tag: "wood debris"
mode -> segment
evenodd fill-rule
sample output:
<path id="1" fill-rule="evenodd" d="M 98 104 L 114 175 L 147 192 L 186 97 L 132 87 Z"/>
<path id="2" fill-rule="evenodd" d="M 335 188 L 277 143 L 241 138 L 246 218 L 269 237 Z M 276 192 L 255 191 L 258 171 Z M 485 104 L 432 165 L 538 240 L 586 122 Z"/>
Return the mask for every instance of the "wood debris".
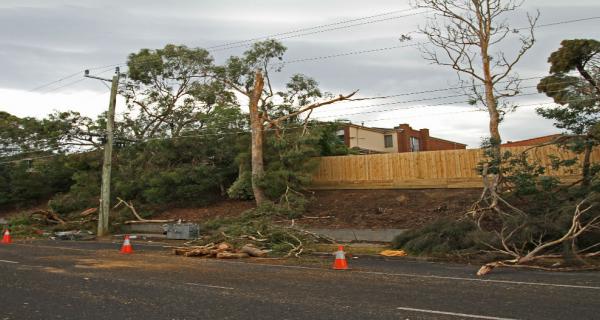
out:
<path id="1" fill-rule="evenodd" d="M 174 254 L 189 257 L 199 257 L 223 259 L 235 259 L 253 257 L 265 257 L 269 251 L 267 250 L 260 249 L 251 244 L 244 245 L 241 249 L 237 250 L 230 243 L 222 242 L 217 244 L 211 243 L 201 246 L 178 247 L 173 250 Z"/>
<path id="2" fill-rule="evenodd" d="M 379 253 L 379 254 L 383 256 L 392 257 L 402 257 L 407 256 L 407 253 L 405 251 L 401 250 L 384 250 Z"/>
<path id="3" fill-rule="evenodd" d="M 58 214 L 50 210 L 38 210 L 30 213 L 30 216 L 35 219 L 44 221 L 47 223 L 58 224 L 64 225 L 67 222 L 58 216 Z"/>
<path id="4" fill-rule="evenodd" d="M 80 216 L 85 217 L 97 212 L 98 210 L 98 208 L 90 208 L 80 213 Z"/>
<path id="5" fill-rule="evenodd" d="M 176 221 L 172 219 L 166 220 L 150 220 L 142 218 L 138 213 L 134 206 L 132 201 L 128 201 L 130 202 L 124 200 L 119 197 L 117 197 L 118 203 L 112 208 L 114 209 L 118 208 L 121 205 L 123 205 L 130 209 L 130 210 L 137 220 L 133 220 L 125 221 L 124 224 L 133 224 L 154 223 L 167 223 L 174 222 Z"/>

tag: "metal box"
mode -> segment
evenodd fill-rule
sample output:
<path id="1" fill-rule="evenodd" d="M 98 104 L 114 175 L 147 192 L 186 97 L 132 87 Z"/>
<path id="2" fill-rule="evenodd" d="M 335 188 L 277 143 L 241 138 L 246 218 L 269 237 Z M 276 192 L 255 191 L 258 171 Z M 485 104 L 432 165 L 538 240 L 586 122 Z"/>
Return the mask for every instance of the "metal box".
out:
<path id="1" fill-rule="evenodd" d="M 177 239 L 184 240 L 197 239 L 199 236 L 199 228 L 198 224 L 190 223 L 176 223 L 172 224 L 167 224 L 167 233 L 166 235 L 167 239 Z"/>

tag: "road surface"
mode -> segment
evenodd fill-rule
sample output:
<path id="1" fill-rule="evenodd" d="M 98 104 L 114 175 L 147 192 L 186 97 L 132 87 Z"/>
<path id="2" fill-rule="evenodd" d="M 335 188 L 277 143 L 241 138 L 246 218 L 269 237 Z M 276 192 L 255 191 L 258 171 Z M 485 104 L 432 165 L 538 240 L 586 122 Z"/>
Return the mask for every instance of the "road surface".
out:
<path id="1" fill-rule="evenodd" d="M 386 260 L 362 257 L 349 260 L 352 271 L 334 271 L 329 269 L 330 258 L 313 258 L 307 262 L 282 262 L 277 260 L 227 261 L 174 256 L 159 244 L 145 245 L 134 242 L 135 255 L 119 255 L 117 243 L 54 241 L 33 241 L 0 246 L 0 319 L 295 319 L 577 319 L 600 319 L 600 273 L 552 273 L 505 269 L 500 269 L 483 279 L 474 276 L 477 266 L 423 262 L 403 259 Z"/>

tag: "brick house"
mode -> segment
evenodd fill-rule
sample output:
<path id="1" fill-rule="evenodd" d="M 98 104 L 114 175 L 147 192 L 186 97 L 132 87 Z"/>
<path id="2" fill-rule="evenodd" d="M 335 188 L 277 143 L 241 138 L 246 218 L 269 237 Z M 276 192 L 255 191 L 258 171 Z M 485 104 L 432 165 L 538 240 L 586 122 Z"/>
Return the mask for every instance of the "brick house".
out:
<path id="1" fill-rule="evenodd" d="M 509 147 L 530 146 L 534 146 L 550 142 L 562 136 L 561 134 L 554 134 L 550 135 L 544 136 L 522 140 L 516 141 L 507 141 L 506 143 L 502 144 L 501 143 L 501 147 Z"/>
<path id="2" fill-rule="evenodd" d="M 405 152 L 426 151 L 467 149 L 465 144 L 429 136 L 429 129 L 424 129 L 416 130 L 412 128 L 407 124 L 402 124 L 391 129 L 387 128 L 375 128 L 352 124 L 345 124 L 343 129 L 338 131 L 338 137 L 343 140 L 346 146 L 358 149 L 363 153 L 394 153 Z"/>

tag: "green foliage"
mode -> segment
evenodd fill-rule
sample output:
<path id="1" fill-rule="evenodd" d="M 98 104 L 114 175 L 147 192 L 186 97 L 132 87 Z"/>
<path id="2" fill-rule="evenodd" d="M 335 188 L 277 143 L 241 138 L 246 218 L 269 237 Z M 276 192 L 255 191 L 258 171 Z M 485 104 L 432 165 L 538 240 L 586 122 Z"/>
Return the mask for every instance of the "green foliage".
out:
<path id="1" fill-rule="evenodd" d="M 528 159 L 528 153 L 522 153 L 515 155 L 507 151 L 503 155 L 503 163 L 507 166 L 503 171 L 503 177 L 506 184 L 509 185 L 513 195 L 518 197 L 522 196 L 533 195 L 541 196 L 540 200 L 545 197 L 551 195 L 551 191 L 555 190 L 560 182 L 557 177 L 546 176 L 546 168 L 539 163 Z"/>
<path id="2" fill-rule="evenodd" d="M 12 226 L 23 225 L 31 225 L 32 221 L 31 222 L 30 216 L 24 213 L 20 213 L 22 214 L 18 214 L 10 218 L 8 222 L 8 225 Z"/>
<path id="3" fill-rule="evenodd" d="M 230 119 L 239 115 L 234 95 L 227 91 L 223 83 L 210 76 L 213 72 L 212 59 L 207 50 L 169 44 L 162 49 L 144 49 L 130 55 L 128 61 L 128 76 L 129 80 L 122 90 L 128 109 L 123 115 L 123 123 L 117 125 L 122 135 L 132 139 L 139 139 L 157 137 L 173 137 L 188 135 L 220 121 L 224 130 L 235 125 L 241 119 Z M 223 123 L 219 119 L 225 115 L 231 122 Z M 218 131 L 217 126 L 211 129 Z"/>
<path id="4" fill-rule="evenodd" d="M 250 200 L 254 198 L 253 195 L 251 179 L 251 171 L 243 171 L 236 180 L 229 188 L 227 191 L 229 198 L 233 199 L 246 200 Z"/>
<path id="5" fill-rule="evenodd" d="M 254 44 L 242 57 L 232 57 L 223 67 L 217 67 L 206 50 L 168 44 L 162 49 L 142 49 L 128 56 L 128 72 L 125 85 L 119 88 L 127 103 L 127 111 L 116 118 L 116 146 L 113 156 L 111 203 L 118 197 L 135 201 L 142 209 L 157 208 L 168 205 L 203 205 L 221 198 L 227 192 L 231 198 L 248 199 L 252 197 L 250 173 L 250 142 L 246 115 L 241 112 L 230 85 L 249 91 L 253 83 L 255 70 L 260 67 L 267 76 L 274 61 L 280 60 L 286 49 L 280 42 L 270 40 Z M 28 199 L 52 198 L 48 205 L 57 213 L 66 214 L 97 206 L 100 195 L 101 154 L 96 152 L 104 142 L 105 113 L 93 120 L 75 112 L 57 112 L 44 119 L 18 118 L 4 113 L 0 113 L 0 134 L 6 157 L 18 156 L 22 151 L 55 148 L 60 152 L 93 150 L 85 155 L 70 155 L 52 168 L 45 170 L 54 160 L 34 160 L 35 172 L 30 172 L 29 162 L 19 163 L 11 168 L 0 168 L 0 205 L 23 202 Z M 267 196 L 278 203 L 269 209 L 283 216 L 292 217 L 302 212 L 307 200 L 302 194 L 316 168 L 315 156 L 345 154 L 349 151 L 336 136 L 337 124 L 310 123 L 303 129 L 304 119 L 294 116 L 280 122 L 280 129 L 266 131 L 265 150 L 266 174 L 259 184 L 265 188 Z M 321 92 L 316 81 L 298 73 L 291 77 L 283 92 L 270 92 L 272 98 L 264 106 L 270 117 L 287 115 L 329 94 Z"/>
<path id="6" fill-rule="evenodd" d="M 237 174 L 237 168 L 233 160 L 236 154 L 235 135 L 208 135 L 198 137 L 164 141 L 158 140 L 125 148 L 119 152 L 118 159 L 115 166 L 114 189 L 114 194 L 126 199 L 142 203 L 154 205 L 164 205 L 174 203 L 178 205 L 204 205 L 219 199 L 228 186 L 233 182 Z"/>
<path id="7" fill-rule="evenodd" d="M 66 158 L 62 157 L 55 157 L 45 162 L 35 163 L 26 161 L 0 165 L 0 206 L 23 206 L 37 203 L 42 199 L 47 199 L 57 192 L 63 192 L 68 190 L 72 183 L 71 176 L 75 173 L 73 169 L 66 166 Z"/>
<path id="8" fill-rule="evenodd" d="M 585 153 L 584 160 L 582 164 L 583 185 L 588 186 L 596 168 L 592 167 L 587 159 L 592 150 L 600 144 L 600 86 L 598 82 L 600 78 L 600 71 L 597 62 L 600 57 L 600 42 L 588 39 L 578 39 L 574 40 L 563 40 L 559 49 L 551 54 L 548 61 L 551 65 L 550 70 L 551 75 L 541 79 L 537 87 L 539 91 L 554 99 L 561 106 L 550 108 L 538 108 L 537 112 L 544 117 L 553 120 L 556 127 L 567 131 L 570 136 L 561 142 L 563 146 L 577 153 Z"/>
<path id="9" fill-rule="evenodd" d="M 393 241 L 393 247 L 397 249 L 402 249 L 412 254 L 421 255 L 442 256 L 455 253 L 472 253 L 486 248 L 482 245 L 482 241 L 488 242 L 493 238 L 492 234 L 480 231 L 474 222 L 469 220 L 460 220 L 458 221 L 444 218 L 438 220 L 419 229 L 411 230 L 396 236 Z"/>
<path id="10" fill-rule="evenodd" d="M 254 78 L 256 70 L 262 70 L 263 74 L 268 74 L 271 67 L 271 63 L 274 59 L 281 61 L 284 53 L 288 49 L 279 42 L 275 40 L 268 40 L 259 42 L 253 44 L 249 50 L 245 51 L 241 57 L 237 56 L 230 57 L 225 64 L 214 68 L 214 73 L 216 77 L 222 79 L 231 85 L 236 87 L 240 91 L 250 92 L 254 86 Z M 275 68 L 275 71 L 281 71 L 281 66 Z"/>
<path id="11" fill-rule="evenodd" d="M 550 73 L 566 73 L 585 65 L 586 63 L 591 62 L 593 57 L 600 53 L 600 42 L 592 39 L 577 39 L 573 40 L 562 40 L 560 49 L 552 53 L 548 60 L 551 64 Z"/>

